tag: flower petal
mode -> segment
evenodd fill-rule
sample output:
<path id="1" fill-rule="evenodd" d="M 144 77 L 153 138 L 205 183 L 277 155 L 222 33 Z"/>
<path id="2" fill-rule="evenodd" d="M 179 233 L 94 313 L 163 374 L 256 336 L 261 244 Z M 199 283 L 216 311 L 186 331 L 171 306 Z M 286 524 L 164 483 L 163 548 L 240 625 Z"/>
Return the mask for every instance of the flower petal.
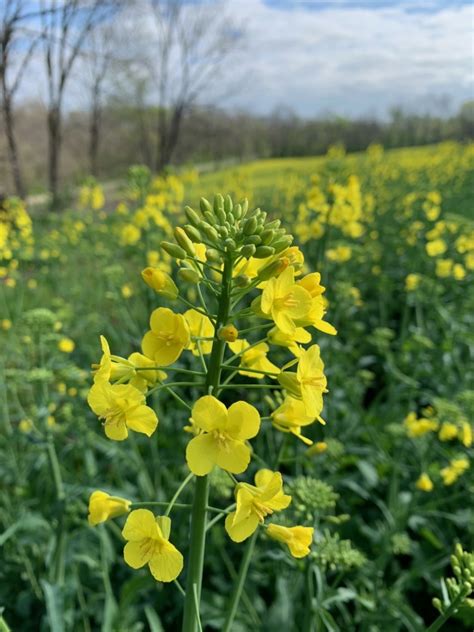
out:
<path id="1" fill-rule="evenodd" d="M 245 471 L 249 464 L 251 456 L 250 448 L 244 443 L 238 440 L 228 439 L 225 448 L 221 448 L 217 447 L 216 458 L 216 464 L 223 469 L 234 474 L 239 474 Z"/>
<path id="2" fill-rule="evenodd" d="M 149 509 L 138 509 L 132 511 L 128 516 L 122 532 L 123 537 L 127 540 L 135 541 L 139 541 L 143 539 L 156 537 L 157 533 L 157 526 L 154 515 Z"/>
<path id="3" fill-rule="evenodd" d="M 134 569 L 139 569 L 149 562 L 151 556 L 151 552 L 150 548 L 144 547 L 142 541 L 128 541 L 124 548 L 124 559 L 127 565 Z"/>
<path id="4" fill-rule="evenodd" d="M 145 405 L 140 405 L 126 413 L 126 422 L 128 427 L 132 430 L 146 434 L 149 438 L 156 429 L 158 424 L 158 419 L 156 413 L 149 407 Z"/>
<path id="5" fill-rule="evenodd" d="M 106 422 L 104 425 L 104 430 L 105 434 L 109 439 L 117 441 L 121 441 L 125 440 L 128 436 L 128 432 L 127 427 L 124 420 L 119 422 L 109 423 Z"/>
<path id="6" fill-rule="evenodd" d="M 254 437 L 258 434 L 260 427 L 260 415 L 256 408 L 244 401 L 239 401 L 230 406 L 228 410 L 227 422 L 225 430 L 231 436 L 235 439 L 246 440 Z"/>
<path id="7" fill-rule="evenodd" d="M 196 476 L 204 476 L 208 474 L 216 463 L 217 453 L 217 447 L 215 439 L 210 434 L 202 434 L 195 437 L 188 443 L 186 451 L 186 459 L 189 468 Z"/>
<path id="8" fill-rule="evenodd" d="M 160 549 L 160 553 L 155 553 L 149 562 L 149 567 L 153 576 L 157 581 L 166 582 L 170 582 L 176 579 L 183 569 L 183 555 L 177 550 L 175 546 L 168 542 L 166 542 Z"/>
<path id="9" fill-rule="evenodd" d="M 225 524 L 225 528 L 230 538 L 235 542 L 241 542 L 243 541 L 252 535 L 259 525 L 259 521 L 256 515 L 252 513 L 245 519 L 235 524 L 233 522 L 235 513 L 231 513 L 226 517 Z"/>
<path id="10" fill-rule="evenodd" d="M 227 410 L 224 404 L 211 395 L 201 397 L 195 403 L 192 410 L 192 418 L 197 427 L 198 427 L 209 432 L 215 429 L 224 429 L 227 421 Z"/>

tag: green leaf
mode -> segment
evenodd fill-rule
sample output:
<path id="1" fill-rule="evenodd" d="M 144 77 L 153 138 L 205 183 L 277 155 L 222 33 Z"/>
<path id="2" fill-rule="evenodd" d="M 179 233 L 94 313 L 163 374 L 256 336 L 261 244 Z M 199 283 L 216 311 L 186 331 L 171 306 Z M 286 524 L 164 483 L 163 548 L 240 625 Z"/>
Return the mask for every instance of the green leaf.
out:
<path id="1" fill-rule="evenodd" d="M 64 632 L 64 623 L 63 600 L 62 590 L 57 584 L 51 584 L 45 580 L 41 580 L 42 585 L 45 597 L 47 617 L 49 622 L 49 628 L 51 632 Z"/>

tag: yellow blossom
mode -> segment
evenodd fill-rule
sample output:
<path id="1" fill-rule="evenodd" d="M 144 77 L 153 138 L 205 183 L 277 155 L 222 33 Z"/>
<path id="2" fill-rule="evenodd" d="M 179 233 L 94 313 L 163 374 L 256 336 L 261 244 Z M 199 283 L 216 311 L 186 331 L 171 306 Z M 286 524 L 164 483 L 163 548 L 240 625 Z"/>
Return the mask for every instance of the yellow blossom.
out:
<path id="1" fill-rule="evenodd" d="M 176 361 L 186 347 L 187 348 L 190 342 L 190 332 L 189 327 L 183 315 L 174 313 L 173 311 L 167 308 L 160 307 L 154 310 L 150 318 L 150 329 L 143 338 L 142 343 L 142 350 L 144 355 L 155 361 L 158 365 L 167 366 Z"/>
<path id="2" fill-rule="evenodd" d="M 219 330 L 218 335 L 220 339 L 230 343 L 234 342 L 237 340 L 239 333 L 237 329 L 234 325 L 230 324 L 223 327 Z"/>
<path id="3" fill-rule="evenodd" d="M 321 412 L 323 404 L 322 399 L 323 392 L 326 392 L 327 381 L 324 372 L 324 365 L 320 355 L 320 349 L 318 345 L 312 345 L 308 350 L 304 351 L 299 359 L 298 363 L 296 376 L 305 408 L 306 414 L 318 418 Z"/>
<path id="4" fill-rule="evenodd" d="M 426 249 L 427 253 L 430 257 L 434 257 L 445 253 L 447 249 L 446 243 L 442 239 L 438 238 L 428 242 L 426 245 Z"/>
<path id="5" fill-rule="evenodd" d="M 288 507 L 291 501 L 291 496 L 284 494 L 282 477 L 280 473 L 265 469 L 257 471 L 255 478 L 255 486 L 247 483 L 240 483 L 235 487 L 236 510 L 228 515 L 225 521 L 225 528 L 232 541 L 241 542 L 249 537 L 257 528 L 259 524 L 263 524 L 265 517 Z"/>
<path id="6" fill-rule="evenodd" d="M 437 421 L 424 418 L 417 419 L 416 413 L 412 412 L 407 415 L 404 421 L 408 436 L 412 438 L 420 437 L 429 432 L 434 432 L 438 430 L 439 425 Z"/>
<path id="7" fill-rule="evenodd" d="M 74 351 L 75 345 L 74 341 L 68 338 L 62 338 L 58 343 L 58 348 L 61 352 L 66 353 L 70 353 Z"/>
<path id="8" fill-rule="evenodd" d="M 192 351 L 193 355 L 198 356 L 200 355 L 200 350 L 203 354 L 207 354 L 211 353 L 212 347 L 212 340 L 203 340 L 201 341 L 193 340 L 194 337 L 213 338 L 214 336 L 214 326 L 208 317 L 193 309 L 189 309 L 183 315 L 189 329 L 191 337 L 187 348 Z"/>
<path id="9" fill-rule="evenodd" d="M 246 340 L 242 339 L 229 344 L 229 346 L 235 354 L 240 354 L 240 367 L 239 374 L 258 379 L 263 379 L 266 373 L 278 374 L 281 370 L 266 357 L 269 350 L 269 346 L 263 342 L 252 347 Z M 261 371 L 264 373 L 257 373 Z"/>
<path id="10" fill-rule="evenodd" d="M 306 331 L 303 327 L 297 327 L 292 334 L 286 334 L 284 333 L 276 327 L 274 327 L 269 332 L 267 337 L 270 343 L 275 345 L 287 347 L 292 354 L 296 357 L 300 357 L 303 352 L 303 348 L 299 345 L 310 343 L 312 338 L 310 333 Z"/>
<path id="11" fill-rule="evenodd" d="M 34 426 L 33 425 L 32 421 L 28 419 L 22 419 L 19 423 L 18 427 L 19 427 L 20 432 L 25 433 L 23 434 L 28 434 L 32 431 Z"/>
<path id="12" fill-rule="evenodd" d="M 313 445 L 312 441 L 301 434 L 301 427 L 309 425 L 315 421 L 315 417 L 307 415 L 303 401 L 287 396 L 284 401 L 272 414 L 272 423 L 275 428 L 283 432 L 287 432 L 291 433 L 308 445 Z"/>
<path id="13" fill-rule="evenodd" d="M 153 513 L 146 509 L 138 509 L 131 512 L 127 519 L 122 532 L 123 537 L 128 541 L 124 548 L 124 560 L 131 568 L 138 569 L 147 564 L 152 575 L 157 581 L 170 582 L 176 579 L 182 571 L 183 565 L 183 556 L 174 545 L 169 542 L 171 526 L 171 519 L 167 516 L 161 516 L 155 517 Z"/>
<path id="14" fill-rule="evenodd" d="M 302 558 L 306 556 L 310 553 L 310 547 L 312 543 L 314 530 L 313 528 L 300 526 L 290 527 L 281 526 L 276 524 L 270 524 L 267 530 L 267 534 L 272 538 L 288 546 L 288 548 L 292 556 L 296 558 Z"/>
<path id="15" fill-rule="evenodd" d="M 156 292 L 170 299 L 176 299 L 179 293 L 178 289 L 172 278 L 168 274 L 157 268 L 147 267 L 141 273 L 143 279 L 148 286 Z"/>
<path id="16" fill-rule="evenodd" d="M 211 395 L 200 397 L 192 408 L 192 421 L 194 426 L 202 431 L 189 442 L 186 452 L 186 458 L 189 468 L 195 475 L 203 476 L 209 473 L 215 465 L 231 473 L 238 474 L 245 471 L 250 461 L 251 451 L 245 441 L 256 436 L 260 428 L 260 415 L 254 407 L 243 401 L 236 402 L 227 409 L 224 404 Z"/>
<path id="17" fill-rule="evenodd" d="M 7 319 L 2 319 L 0 322 L 0 326 L 4 331 L 8 331 L 12 327 L 12 323 L 11 320 Z"/>
<path id="18" fill-rule="evenodd" d="M 434 486 L 432 481 L 428 475 L 429 474 L 423 473 L 419 476 L 419 477 L 416 482 L 416 487 L 420 490 L 426 492 L 430 492 L 432 491 Z"/>
<path id="19" fill-rule="evenodd" d="M 88 521 L 91 526 L 95 526 L 112 518 L 117 517 L 130 511 L 131 501 L 120 497 L 112 496 L 105 492 L 98 490 L 92 493 L 89 499 L 89 510 Z"/>
<path id="20" fill-rule="evenodd" d="M 104 430 L 107 437 L 113 440 L 121 441 L 128 438 L 128 429 L 151 436 L 158 426 L 158 419 L 154 411 L 145 404 L 145 397 L 143 393 L 131 385 L 113 385 L 104 381 L 98 381 L 91 387 L 88 397 L 88 402 L 92 410 L 100 419 L 104 419 Z"/>
<path id="21" fill-rule="evenodd" d="M 411 274 L 408 274 L 405 280 L 405 288 L 407 292 L 411 292 L 417 289 L 419 285 L 421 280 L 421 276 L 419 274 L 413 273 L 409 273 Z"/>
<path id="22" fill-rule="evenodd" d="M 121 292 L 122 296 L 124 299 L 128 299 L 132 297 L 133 295 L 133 289 L 131 285 L 129 284 L 124 284 L 121 288 Z"/>
<path id="23" fill-rule="evenodd" d="M 292 335 L 296 328 L 295 320 L 300 319 L 304 319 L 311 307 L 312 303 L 312 298 L 308 291 L 294 282 L 294 268 L 290 266 L 276 278 L 270 279 L 262 293 L 260 305 L 260 309 L 265 316 L 272 319 L 280 330 L 285 333 Z"/>
<path id="24" fill-rule="evenodd" d="M 459 437 L 461 441 L 465 447 L 471 447 L 473 440 L 473 436 L 472 427 L 469 422 L 466 421 L 462 423 L 462 426 L 459 432 Z"/>
<path id="25" fill-rule="evenodd" d="M 461 458 L 452 459 L 447 467 L 443 468 L 440 472 L 443 479 L 444 485 L 449 486 L 455 483 L 462 474 L 468 469 L 470 465 L 468 459 L 464 457 L 459 457 Z"/>
<path id="26" fill-rule="evenodd" d="M 438 436 L 440 440 L 444 442 L 449 441 L 456 438 L 458 434 L 458 430 L 457 425 L 450 422 L 444 422 L 441 426 Z"/>

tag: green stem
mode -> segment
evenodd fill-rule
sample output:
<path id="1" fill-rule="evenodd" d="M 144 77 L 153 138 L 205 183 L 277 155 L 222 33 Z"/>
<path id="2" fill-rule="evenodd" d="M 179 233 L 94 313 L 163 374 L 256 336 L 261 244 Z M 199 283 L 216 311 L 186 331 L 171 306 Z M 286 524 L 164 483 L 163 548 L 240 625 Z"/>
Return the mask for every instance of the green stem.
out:
<path id="1" fill-rule="evenodd" d="M 241 563 L 238 576 L 234 588 L 225 623 L 222 632 L 230 632 L 238 607 L 244 586 L 248 570 L 254 549 L 258 533 L 258 528 L 249 539 Z"/>
<path id="2" fill-rule="evenodd" d="M 186 591 L 182 630 L 184 632 L 195 632 L 201 629 L 199 609 L 202 581 L 206 534 L 207 510 L 209 491 L 209 481 L 208 476 L 196 476 L 196 481 L 191 520 L 191 534 L 188 567 L 186 582 Z M 222 288 L 220 292 L 217 318 L 215 324 L 215 332 L 227 323 L 229 317 L 233 262 L 231 254 L 227 254 L 222 275 Z M 217 396 L 226 342 L 217 338 L 213 342 L 206 381 L 206 392 Z"/>
<path id="3" fill-rule="evenodd" d="M 193 478 L 195 475 L 191 472 L 184 480 L 178 488 L 168 505 L 164 515 L 168 517 L 176 501 L 182 492 L 188 484 Z"/>
<path id="4" fill-rule="evenodd" d="M 425 632 L 437 632 L 455 613 L 468 594 L 468 591 L 461 591 L 444 613 L 439 616 L 430 626 Z"/>

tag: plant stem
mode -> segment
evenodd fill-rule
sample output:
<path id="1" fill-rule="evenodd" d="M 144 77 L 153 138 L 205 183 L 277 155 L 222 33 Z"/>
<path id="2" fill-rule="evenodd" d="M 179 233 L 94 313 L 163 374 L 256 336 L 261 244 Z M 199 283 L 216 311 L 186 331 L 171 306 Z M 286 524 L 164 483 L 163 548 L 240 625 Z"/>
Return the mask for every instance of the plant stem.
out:
<path id="1" fill-rule="evenodd" d="M 253 552 L 258 533 L 258 528 L 249 539 L 242 559 L 237 580 L 235 585 L 225 623 L 222 632 L 230 632 L 235 617 L 242 593 Z"/>
<path id="2" fill-rule="evenodd" d="M 208 499 L 209 493 L 209 483 L 208 476 L 196 476 L 196 481 L 191 520 L 191 535 L 188 566 L 182 632 L 195 632 L 201 629 L 199 612 L 205 547 Z M 222 287 L 219 299 L 217 318 L 215 324 L 215 332 L 219 331 L 220 327 L 226 324 L 229 317 L 233 262 L 231 254 L 227 254 L 222 275 Z M 226 341 L 216 338 L 213 342 L 205 385 L 206 393 L 211 393 L 217 397 Z"/>
<path id="3" fill-rule="evenodd" d="M 468 594 L 468 591 L 461 591 L 444 613 L 439 616 L 430 626 L 425 632 L 437 632 L 455 613 L 461 604 Z"/>

